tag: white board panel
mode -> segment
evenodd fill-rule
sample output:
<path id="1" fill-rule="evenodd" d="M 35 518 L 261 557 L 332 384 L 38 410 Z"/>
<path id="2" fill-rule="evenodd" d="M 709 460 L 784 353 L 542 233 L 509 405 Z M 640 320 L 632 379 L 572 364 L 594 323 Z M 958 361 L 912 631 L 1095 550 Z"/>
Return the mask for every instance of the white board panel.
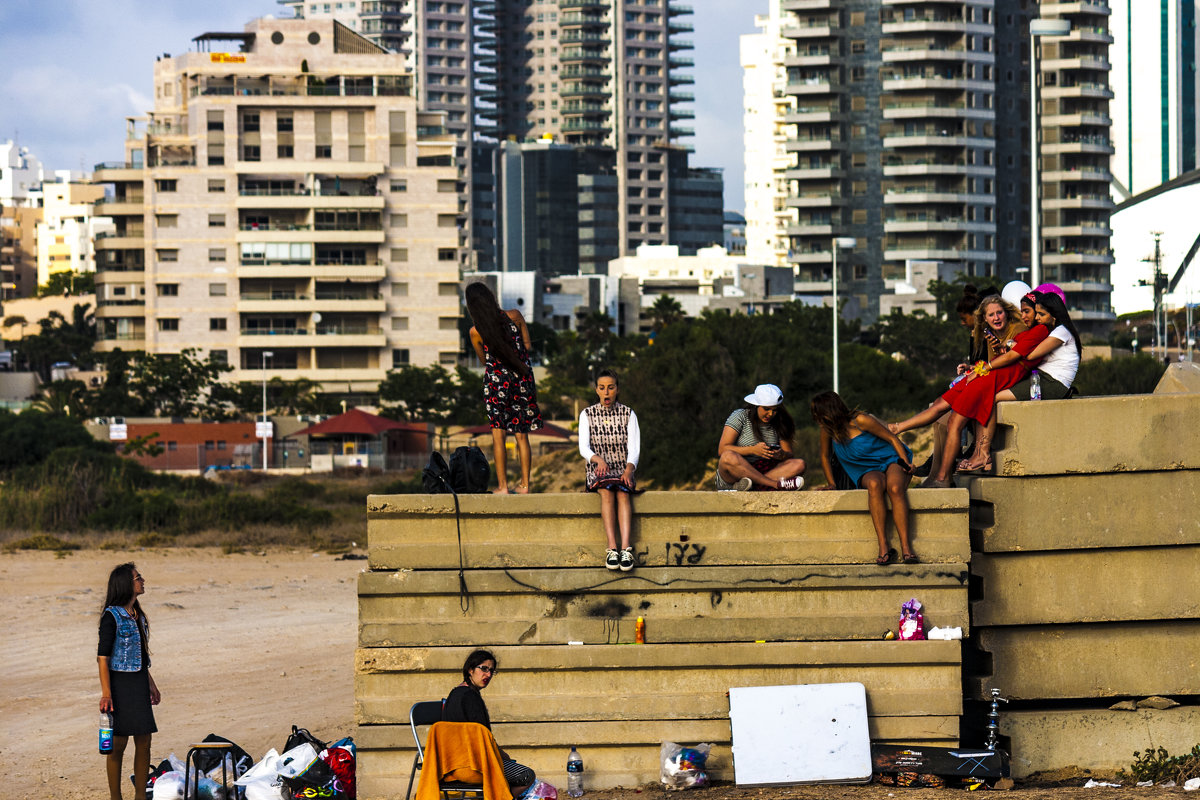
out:
<path id="1" fill-rule="evenodd" d="M 730 713 L 735 779 L 736 785 L 771 785 L 831 782 L 866 782 L 870 780 L 872 769 L 865 688 L 861 683 L 818 684 L 730 688 Z"/>

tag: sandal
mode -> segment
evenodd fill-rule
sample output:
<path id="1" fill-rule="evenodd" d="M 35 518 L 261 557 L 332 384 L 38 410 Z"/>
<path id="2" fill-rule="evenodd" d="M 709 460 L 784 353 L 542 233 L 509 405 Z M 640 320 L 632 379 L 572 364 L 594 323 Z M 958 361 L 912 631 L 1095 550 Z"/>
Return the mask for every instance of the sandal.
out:
<path id="1" fill-rule="evenodd" d="M 876 564 L 881 566 L 890 564 L 896 558 L 898 554 L 896 550 L 892 548 L 884 555 L 878 556 L 875 562 Z"/>
<path id="2" fill-rule="evenodd" d="M 904 553 L 902 558 L 903 564 L 913 564 L 920 563 L 919 557 L 914 553 Z"/>
<path id="3" fill-rule="evenodd" d="M 957 466 L 957 472 L 965 474 L 973 474 L 993 471 L 993 460 L 991 455 L 989 454 L 981 465 L 972 465 L 969 458 L 962 460 Z"/>

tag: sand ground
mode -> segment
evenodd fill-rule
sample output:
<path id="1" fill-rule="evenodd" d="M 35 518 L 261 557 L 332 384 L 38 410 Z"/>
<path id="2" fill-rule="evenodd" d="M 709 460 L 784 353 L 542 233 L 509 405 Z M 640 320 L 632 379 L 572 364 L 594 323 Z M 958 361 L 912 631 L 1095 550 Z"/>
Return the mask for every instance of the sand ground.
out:
<path id="1" fill-rule="evenodd" d="M 7 659 L 6 680 L 0 681 L 0 800 L 107 800 L 102 758 L 96 751 L 99 691 L 96 651 L 98 618 L 108 573 L 116 564 L 133 559 L 148 580 L 143 605 L 152 622 L 152 672 L 162 693 L 152 751 L 155 763 L 173 752 L 182 758 L 191 744 L 214 732 L 237 742 L 257 759 L 269 748 L 281 749 L 293 723 L 308 728 L 327 741 L 353 734 L 353 656 L 357 632 L 356 577 L 366 563 L 302 550 L 276 549 L 260 554 L 223 554 L 219 549 L 173 549 L 127 551 L 76 551 L 60 559 L 50 552 L 0 553 L 0 600 L 8 610 L 9 623 L 2 647 Z M 902 789 L 882 785 L 750 788 L 719 785 L 686 792 L 690 800 L 931 800 L 959 795 L 958 790 Z M 1134 798 L 1197 797 L 1178 788 L 1081 789 L 1088 776 L 1065 769 L 1057 781 L 1022 785 L 1004 796 L 1009 800 L 1130 800 Z M 588 792 L 589 800 L 643 800 L 647 795 L 667 800 L 661 786 Z"/>

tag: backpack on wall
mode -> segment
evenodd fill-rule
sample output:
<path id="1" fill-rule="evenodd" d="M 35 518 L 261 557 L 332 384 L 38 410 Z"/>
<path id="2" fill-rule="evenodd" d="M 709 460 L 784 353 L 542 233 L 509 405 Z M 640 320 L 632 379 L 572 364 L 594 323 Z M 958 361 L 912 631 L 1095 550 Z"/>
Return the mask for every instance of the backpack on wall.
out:
<path id="1" fill-rule="evenodd" d="M 454 492 L 458 494 L 475 494 L 488 492 L 489 467 L 486 457 L 478 446 L 459 446 L 451 457 L 449 464 L 449 483 Z"/>
<path id="2" fill-rule="evenodd" d="M 428 465 L 423 469 L 422 478 L 422 487 L 426 493 L 431 494 L 451 493 L 450 470 L 441 454 L 437 451 L 432 451 Z"/>

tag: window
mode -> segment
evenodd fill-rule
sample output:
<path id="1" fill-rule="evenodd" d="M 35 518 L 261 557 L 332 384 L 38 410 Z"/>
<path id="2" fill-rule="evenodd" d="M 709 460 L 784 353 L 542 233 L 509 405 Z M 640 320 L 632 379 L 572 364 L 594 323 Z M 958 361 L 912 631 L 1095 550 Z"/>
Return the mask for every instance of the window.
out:
<path id="1" fill-rule="evenodd" d="M 277 158 L 282 159 L 287 159 L 294 158 L 294 145 L 290 144 L 277 144 Z"/>
<path id="2" fill-rule="evenodd" d="M 409 364 L 409 349 L 394 349 L 392 352 L 393 362 L 393 366 L 399 366 Z"/>
<path id="3" fill-rule="evenodd" d="M 452 367 L 456 365 L 458 361 L 458 352 L 439 352 L 439 365 Z"/>
<path id="4" fill-rule="evenodd" d="M 167 452 L 176 452 L 178 448 L 178 444 L 177 441 L 167 441 Z"/>
<path id="5" fill-rule="evenodd" d="M 261 147 L 258 145 L 247 145 L 242 146 L 242 160 L 248 162 L 256 162 L 261 161 Z"/>
<path id="6" fill-rule="evenodd" d="M 453 193 L 457 192 L 457 181 L 453 179 L 442 179 L 437 181 L 437 191 L 440 193 Z"/>
<path id="7" fill-rule="evenodd" d="M 865 40 L 851 40 L 850 49 L 852 54 L 860 54 L 865 53 Z"/>
<path id="8" fill-rule="evenodd" d="M 396 331 L 407 331 L 409 328 L 409 321 L 408 317 L 391 317 L 391 330 Z"/>
<path id="9" fill-rule="evenodd" d="M 458 218 L 457 214 L 438 214 L 438 228 L 454 228 L 458 227 Z"/>
<path id="10" fill-rule="evenodd" d="M 402 262 L 408 262 L 408 248 L 391 248 L 390 259 L 393 263 Z"/>
<path id="11" fill-rule="evenodd" d="M 176 283 L 160 283 L 156 285 L 157 295 L 161 297 L 178 296 L 178 291 L 179 285 Z"/>
<path id="12" fill-rule="evenodd" d="M 208 226 L 211 228 L 221 228 L 225 227 L 225 214 L 210 214 L 208 218 Z"/>
<path id="13" fill-rule="evenodd" d="M 258 111 L 244 111 L 242 115 L 242 132 L 256 132 L 260 131 L 260 116 Z"/>
<path id="14" fill-rule="evenodd" d="M 448 297 L 457 297 L 458 293 L 458 284 L 454 282 L 442 282 L 438 284 L 438 292 L 439 296 Z"/>
<path id="15" fill-rule="evenodd" d="M 457 248 L 438 248 L 438 261 L 455 261 L 457 258 Z"/>
<path id="16" fill-rule="evenodd" d="M 391 295 L 394 297 L 408 297 L 408 282 L 397 282 L 392 284 L 391 289 Z"/>
<path id="17" fill-rule="evenodd" d="M 157 192 L 177 192 L 177 179 L 155 179 L 155 186 Z"/>
<path id="18" fill-rule="evenodd" d="M 276 112 L 276 130 L 280 133 L 292 133 L 294 129 L 293 115 L 289 112 Z"/>
<path id="19" fill-rule="evenodd" d="M 222 297 L 227 295 L 227 285 L 224 283 L 209 283 L 209 297 Z"/>
<path id="20" fill-rule="evenodd" d="M 158 249 L 155 251 L 157 261 L 162 262 L 178 262 L 179 249 Z"/>
<path id="21" fill-rule="evenodd" d="M 210 248 L 208 251 L 208 262 L 226 262 L 226 248 Z"/>
<path id="22" fill-rule="evenodd" d="M 208 192 L 213 193 L 223 193 L 225 190 L 225 181 L 222 179 L 210 179 L 208 182 Z"/>
<path id="23" fill-rule="evenodd" d="M 332 145 L 316 145 L 315 150 L 315 159 L 332 159 Z"/>
<path id="24" fill-rule="evenodd" d="M 161 332 L 177 332 L 179 329 L 179 318 L 161 318 L 157 320 L 157 329 Z"/>
<path id="25" fill-rule="evenodd" d="M 217 440 L 217 450 L 221 451 L 226 449 L 226 444 L 227 444 L 225 440 Z"/>
<path id="26" fill-rule="evenodd" d="M 392 213 L 389 218 L 389 223 L 391 228 L 404 228 L 408 226 L 408 214 L 402 214 Z"/>
<path id="27" fill-rule="evenodd" d="M 155 217 L 156 226 L 160 228 L 178 228 L 178 214 L 156 214 Z"/>
<path id="28" fill-rule="evenodd" d="M 457 330 L 458 317 L 439 317 L 439 330 L 447 331 Z"/>
<path id="29" fill-rule="evenodd" d="M 209 319 L 209 327 L 210 331 L 223 331 L 227 330 L 227 320 L 223 317 L 215 317 Z"/>
<path id="30" fill-rule="evenodd" d="M 216 364 L 227 365 L 228 363 L 228 350 L 211 350 L 209 358 L 212 363 Z"/>
<path id="31" fill-rule="evenodd" d="M 390 183 L 390 192 L 395 193 L 402 193 L 407 191 L 407 181 L 402 179 L 403 180 L 392 180 Z"/>

